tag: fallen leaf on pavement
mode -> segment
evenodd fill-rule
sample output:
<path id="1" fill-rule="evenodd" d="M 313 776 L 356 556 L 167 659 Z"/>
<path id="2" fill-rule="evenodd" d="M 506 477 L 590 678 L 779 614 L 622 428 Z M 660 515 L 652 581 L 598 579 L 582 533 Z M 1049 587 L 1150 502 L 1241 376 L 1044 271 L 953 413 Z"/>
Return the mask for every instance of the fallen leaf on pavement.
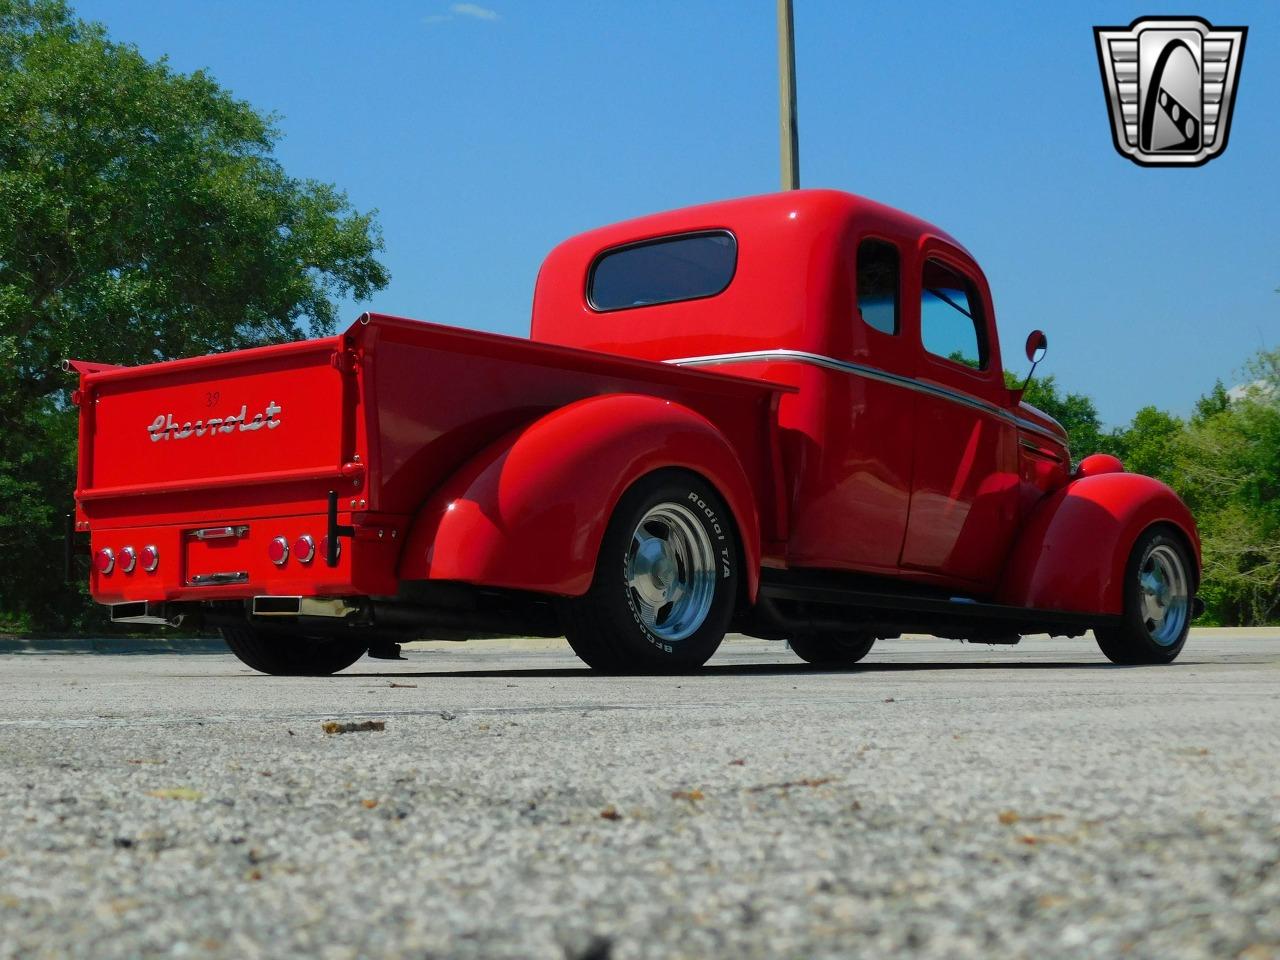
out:
<path id="1" fill-rule="evenodd" d="M 622 819 L 622 815 L 613 805 L 609 805 L 600 812 L 600 817 L 604 819 L 614 821 Z"/>
<path id="2" fill-rule="evenodd" d="M 322 729 L 327 735 L 342 734 L 353 732 L 383 731 L 385 727 L 385 721 L 377 720 L 369 720 L 361 722 L 347 722 L 329 721 L 324 723 Z"/>
<path id="3" fill-rule="evenodd" d="M 362 799 L 362 805 L 367 809 L 372 809 L 377 807 L 379 801 L 375 799 Z"/>
<path id="4" fill-rule="evenodd" d="M 673 791 L 671 795 L 673 799 L 681 799 L 693 802 L 704 800 L 705 796 L 701 790 L 694 789 L 689 791 L 679 790 Z"/>
<path id="5" fill-rule="evenodd" d="M 148 791 L 147 795 L 155 798 L 191 801 L 201 800 L 204 796 L 203 792 L 187 787 L 176 787 L 172 788 L 164 788 Z"/>
<path id="6" fill-rule="evenodd" d="M 1003 810 L 998 815 L 998 821 L 1003 825 L 1011 825 L 1016 823 L 1021 819 L 1019 814 L 1012 810 Z"/>
<path id="7" fill-rule="evenodd" d="M 832 782 L 833 778 L 829 777 L 822 778 L 805 778 L 793 781 L 759 785 L 748 788 L 748 792 L 760 792 L 773 789 L 789 789 L 793 787 L 818 787 Z"/>

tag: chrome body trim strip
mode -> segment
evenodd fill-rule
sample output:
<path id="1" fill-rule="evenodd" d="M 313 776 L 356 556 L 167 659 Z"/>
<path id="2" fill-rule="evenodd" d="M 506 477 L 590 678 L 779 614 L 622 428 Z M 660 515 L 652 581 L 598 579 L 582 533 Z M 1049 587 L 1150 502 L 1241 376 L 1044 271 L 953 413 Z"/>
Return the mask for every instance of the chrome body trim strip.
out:
<path id="1" fill-rule="evenodd" d="M 779 348 L 772 350 L 752 351 L 671 359 L 665 362 L 679 366 L 712 366 L 742 363 L 787 361 L 805 363 L 890 384 L 960 404 L 1002 418 L 1022 428 L 1041 435 L 1057 443 L 1064 443 L 1063 438 L 1042 426 L 989 402 L 940 385 L 892 373 L 868 366 L 805 351 Z"/>

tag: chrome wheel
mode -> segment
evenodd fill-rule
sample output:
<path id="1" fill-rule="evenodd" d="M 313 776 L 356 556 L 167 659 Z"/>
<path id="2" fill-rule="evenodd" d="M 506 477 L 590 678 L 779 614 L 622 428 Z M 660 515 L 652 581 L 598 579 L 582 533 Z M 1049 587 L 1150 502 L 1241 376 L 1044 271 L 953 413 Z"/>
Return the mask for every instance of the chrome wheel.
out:
<path id="1" fill-rule="evenodd" d="M 715 596 L 717 571 L 716 557 L 709 535 L 701 522 L 689 509 L 678 503 L 666 502 L 652 507 L 641 519 L 632 535 L 625 575 L 632 608 L 646 629 L 662 640 L 673 642 L 685 639 L 695 632 L 705 621 Z"/>
<path id="2" fill-rule="evenodd" d="M 1181 636 L 1189 614 L 1190 594 L 1189 583 L 1182 559 L 1177 551 L 1166 543 L 1157 543 L 1148 550 L 1138 567 L 1140 614 L 1148 634 L 1155 643 L 1161 646 L 1169 646 L 1177 642 Z"/>

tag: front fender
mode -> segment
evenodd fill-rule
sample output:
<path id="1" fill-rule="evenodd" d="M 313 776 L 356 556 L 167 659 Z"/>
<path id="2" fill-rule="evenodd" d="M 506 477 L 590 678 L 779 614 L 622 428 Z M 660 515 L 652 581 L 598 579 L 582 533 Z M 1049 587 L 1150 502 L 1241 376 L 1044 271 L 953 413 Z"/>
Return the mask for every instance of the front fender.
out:
<path id="1" fill-rule="evenodd" d="M 1190 510 L 1168 486 L 1153 478 L 1131 473 L 1107 473 L 1078 478 L 1038 504 L 1021 532 L 1007 563 L 997 600 L 1012 605 L 1042 609 L 1111 614 L 1123 613 L 1123 577 L 1130 551 L 1141 532 L 1155 523 L 1169 523 L 1183 533 L 1193 554 L 1197 583 L 1200 569 L 1200 539 Z"/>
<path id="2" fill-rule="evenodd" d="M 742 545 L 749 600 L 754 599 L 758 578 L 760 542 L 759 521 L 752 487 L 732 446 L 714 425 L 687 407 L 651 396 L 619 394 L 582 399 L 509 433 L 472 458 L 432 495 L 416 516 L 402 554 L 399 575 L 402 580 L 440 579 L 571 596 L 583 595 L 592 583 L 598 550 L 613 509 L 628 487 L 644 474 L 663 468 L 682 467 L 703 476 L 723 496 L 736 522 Z"/>

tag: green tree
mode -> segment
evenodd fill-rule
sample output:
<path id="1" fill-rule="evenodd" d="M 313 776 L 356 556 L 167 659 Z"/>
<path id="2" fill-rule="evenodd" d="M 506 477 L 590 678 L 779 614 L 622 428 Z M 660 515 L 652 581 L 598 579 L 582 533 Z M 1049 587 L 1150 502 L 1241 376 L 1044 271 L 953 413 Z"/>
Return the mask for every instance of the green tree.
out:
<path id="1" fill-rule="evenodd" d="M 1201 591 L 1212 615 L 1221 623 L 1261 624 L 1280 615 L 1280 352 L 1261 352 L 1247 367 L 1253 382 L 1240 398 L 1230 399 L 1220 386 L 1200 403 L 1190 425 L 1170 446 L 1174 462 L 1171 483 L 1195 513 L 1203 541 L 1204 573 Z"/>
<path id="2" fill-rule="evenodd" d="M 1196 402 L 1192 418 L 1192 423 L 1200 423 L 1226 410 L 1230 404 L 1229 395 L 1221 380 L 1217 380 L 1209 393 L 1202 396 Z"/>
<path id="3" fill-rule="evenodd" d="M 133 46 L 112 41 L 101 26 L 79 20 L 62 0 L 0 0 L 0 608 L 45 623 L 65 622 L 77 606 L 57 580 L 57 518 L 70 502 L 75 431 L 60 359 L 70 356 L 129 365 L 332 332 L 337 296 L 367 297 L 389 280 L 375 254 L 383 247 L 373 214 L 355 211 L 343 193 L 331 185 L 289 177 L 272 155 L 280 135 L 273 119 L 230 95 L 202 70 L 188 75 L 142 57 Z"/>
<path id="4" fill-rule="evenodd" d="M 1111 452 L 1120 457 L 1129 471 L 1148 475 L 1170 483 L 1174 470 L 1174 445 L 1185 429 L 1185 424 L 1180 418 L 1151 406 L 1138 410 L 1128 427 L 1114 432 L 1110 435 Z"/>

